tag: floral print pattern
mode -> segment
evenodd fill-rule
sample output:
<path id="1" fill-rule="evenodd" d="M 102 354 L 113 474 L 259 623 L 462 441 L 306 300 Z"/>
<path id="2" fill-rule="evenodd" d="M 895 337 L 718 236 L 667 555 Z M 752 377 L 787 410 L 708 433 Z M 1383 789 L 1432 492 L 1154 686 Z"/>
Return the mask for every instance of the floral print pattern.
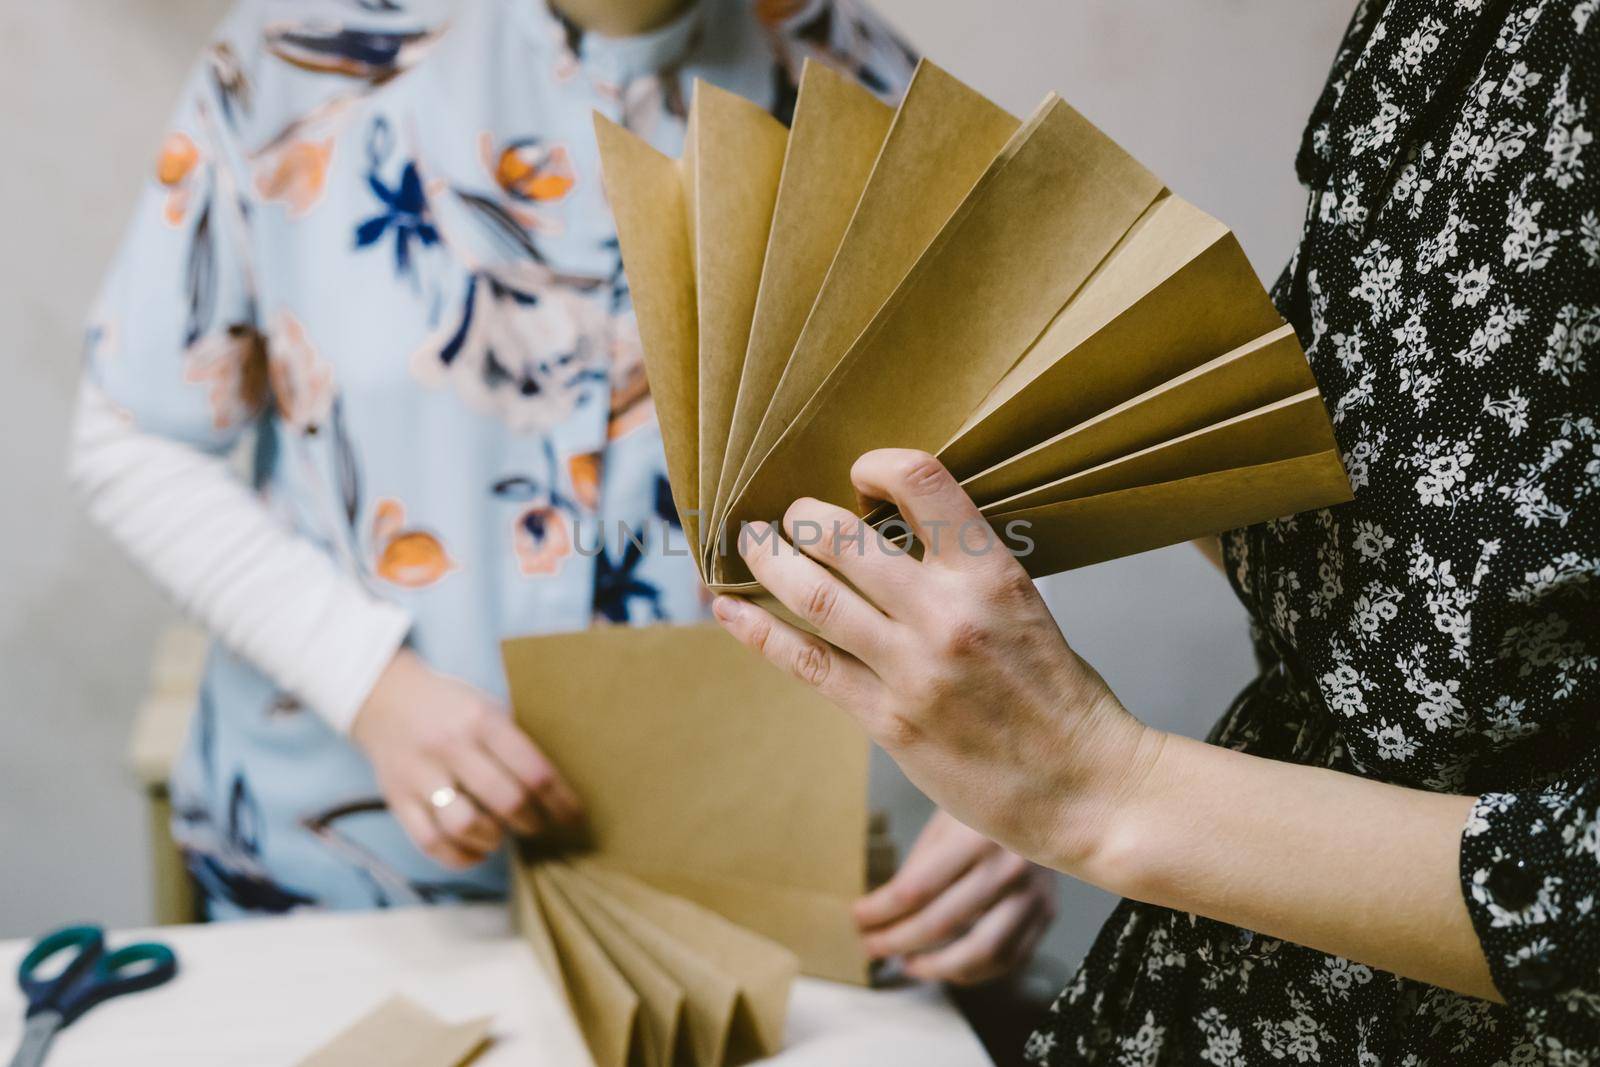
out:
<path id="1" fill-rule="evenodd" d="M 335 387 L 332 368 L 321 356 L 307 335 L 306 328 L 293 313 L 283 310 L 274 315 L 267 346 L 269 375 L 280 418 L 285 425 L 302 434 L 313 434 L 330 419 L 335 398 Z"/>
<path id="2" fill-rule="evenodd" d="M 90 335 L 87 374 L 138 429 L 218 454 L 249 443 L 254 486 L 269 512 L 373 595 L 401 604 L 413 621 L 407 640 L 433 666 L 495 695 L 505 692 L 497 645 L 506 637 L 593 625 L 698 619 L 705 611 L 692 561 L 662 534 L 675 520 L 615 230 L 599 181 L 591 118 L 597 109 L 675 154 L 681 149 L 688 88 L 698 76 L 782 109 L 790 95 L 784 58 L 802 50 L 847 67 L 887 94 L 911 71 L 905 52 L 857 0 L 808 3 L 801 29 L 761 22 L 747 0 L 692 0 L 670 24 L 636 39 L 583 35 L 539 0 L 388 0 L 324 5 L 312 18 L 280 0 L 241 0 L 195 68 L 163 143 L 130 236 L 109 274 Z M 198 720 L 173 782 L 176 832 L 215 917 L 314 907 L 369 907 L 491 897 L 504 890 L 501 860 L 452 876 L 415 850 L 385 809 L 370 768 L 356 749 L 250 664 L 217 648 L 207 665 Z M 868 41 L 896 63 L 878 71 L 870 51 L 834 54 L 833 44 Z M 637 544 L 610 537 L 622 526 L 645 534 Z M 849 34 L 818 32 L 833 17 Z"/>
<path id="3" fill-rule="evenodd" d="M 482 131 L 479 142 L 485 171 L 507 198 L 505 209 L 523 229 L 531 233 L 560 234 L 562 226 L 559 214 L 546 211 L 542 207 L 556 204 L 565 199 L 578 183 L 579 177 L 572 154 L 566 145 L 547 143 L 540 137 L 519 137 L 496 147 L 492 134 Z"/>
<path id="4" fill-rule="evenodd" d="M 375 556 L 374 571 L 383 580 L 402 587 L 414 589 L 425 588 L 441 580 L 458 567 L 436 534 L 428 530 L 407 526 L 405 506 L 397 500 L 387 499 L 378 502 L 372 525 L 371 537 Z"/>
<path id="5" fill-rule="evenodd" d="M 497 417 L 513 429 L 523 432 L 561 422 L 582 404 L 593 402 L 590 386 L 608 381 L 606 336 L 611 321 L 591 300 L 567 287 L 550 285 L 523 272 L 485 271 L 469 275 L 458 315 L 413 355 L 412 368 L 419 381 L 431 386 L 451 385 L 469 405 Z"/>
<path id="6" fill-rule="evenodd" d="M 268 369 L 262 339 L 252 326 L 236 324 L 226 329 L 204 335 L 189 346 L 185 353 L 185 382 L 206 385 L 212 413 L 212 428 L 220 432 L 228 432 L 258 415 L 267 394 Z"/>
<path id="7" fill-rule="evenodd" d="M 324 191 L 334 143 L 333 138 L 319 140 L 297 139 L 288 141 L 280 149 L 267 155 L 256 171 L 255 182 L 257 195 L 264 201 L 283 203 L 292 218 L 306 217 L 320 202 Z"/>
<path id="8" fill-rule="evenodd" d="M 1353 503 L 1234 531 L 1223 539 L 1229 579 L 1252 614 L 1262 672 L 1213 730 L 1213 743 L 1411 787 L 1480 797 L 1460 842 L 1462 892 L 1505 1006 L 1479 1001 L 1211 920 L 1124 901 L 1027 1051 L 1039 1064 L 1364 1064 L 1413 1067 L 1600 1064 L 1600 762 L 1600 366 L 1600 191 L 1589 106 L 1600 105 L 1600 56 L 1591 3 L 1562 0 L 1363 0 L 1309 124 L 1298 167 L 1311 192 L 1302 244 L 1273 295 L 1304 341 L 1357 493 Z"/>
<path id="9" fill-rule="evenodd" d="M 392 183 L 386 183 L 379 172 L 390 152 L 392 138 L 387 121 L 380 118 L 374 122 L 369 137 L 370 161 L 366 182 L 379 205 L 376 213 L 362 221 L 355 229 L 355 245 L 358 250 L 373 247 L 388 239 L 393 244 L 396 275 L 406 277 L 412 272 L 412 245 L 422 250 L 439 242 L 439 233 L 432 220 L 419 171 L 414 161 L 405 161 Z"/>
<path id="10" fill-rule="evenodd" d="M 156 180 L 168 191 L 163 216 L 170 226 L 180 226 L 188 214 L 190 180 L 200 162 L 199 149 L 191 138 L 180 130 L 168 134 L 161 147 L 156 166 Z"/>
<path id="11" fill-rule="evenodd" d="M 774 111 L 786 121 L 791 118 L 805 59 L 814 59 L 854 77 L 871 90 L 891 100 L 907 84 L 918 58 L 862 6 L 827 0 L 756 0 L 756 12 L 772 39 L 782 81 Z"/>

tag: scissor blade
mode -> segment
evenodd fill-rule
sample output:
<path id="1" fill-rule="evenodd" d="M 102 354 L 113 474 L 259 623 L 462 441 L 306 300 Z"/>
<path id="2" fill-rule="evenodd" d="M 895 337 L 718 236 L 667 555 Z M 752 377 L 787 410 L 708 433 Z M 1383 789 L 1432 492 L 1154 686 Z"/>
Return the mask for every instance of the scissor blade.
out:
<path id="1" fill-rule="evenodd" d="M 51 1043 L 61 1024 L 62 1015 L 53 1011 L 44 1011 L 29 1017 L 26 1022 L 22 1041 L 10 1063 L 10 1067 L 38 1067 L 43 1063 Z"/>

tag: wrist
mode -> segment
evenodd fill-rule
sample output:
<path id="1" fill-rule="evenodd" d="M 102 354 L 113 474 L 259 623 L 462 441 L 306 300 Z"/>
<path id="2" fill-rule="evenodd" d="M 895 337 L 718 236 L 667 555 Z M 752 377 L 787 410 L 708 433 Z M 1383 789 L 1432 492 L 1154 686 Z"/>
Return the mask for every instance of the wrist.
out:
<path id="1" fill-rule="evenodd" d="M 325 616 L 324 632 L 297 657 L 299 684 L 290 683 L 290 687 L 337 732 L 349 737 L 357 715 L 379 679 L 405 643 L 414 622 L 408 612 L 393 602 L 370 596 L 359 584 L 345 580 L 351 587 L 340 589 Z"/>
<path id="2" fill-rule="evenodd" d="M 1217 758 L 1237 755 L 1182 735 L 1162 734 L 1158 743 L 1150 743 L 1137 779 L 1130 779 L 1128 792 L 1109 821 L 1083 876 L 1088 881 L 1117 895 L 1175 908 L 1186 898 L 1187 881 L 1193 877 L 1195 860 L 1209 851 L 1197 806 L 1202 797 L 1224 785 L 1217 777 Z"/>
<path id="3" fill-rule="evenodd" d="M 385 710 L 394 704 L 394 699 L 409 688 L 416 669 L 421 663 L 409 648 L 402 646 L 396 650 L 380 672 L 351 720 L 349 733 L 352 739 L 364 749 L 368 748 L 375 732 L 385 717 Z"/>
<path id="4" fill-rule="evenodd" d="M 1123 737 L 1110 749 L 1109 758 L 1100 760 L 1100 772 L 1066 804 L 1060 821 L 1063 831 L 1057 869 L 1118 895 L 1134 896 L 1151 862 L 1150 851 L 1153 840 L 1151 816 L 1172 760 L 1169 751 L 1182 739 L 1141 723 L 1124 713 Z"/>

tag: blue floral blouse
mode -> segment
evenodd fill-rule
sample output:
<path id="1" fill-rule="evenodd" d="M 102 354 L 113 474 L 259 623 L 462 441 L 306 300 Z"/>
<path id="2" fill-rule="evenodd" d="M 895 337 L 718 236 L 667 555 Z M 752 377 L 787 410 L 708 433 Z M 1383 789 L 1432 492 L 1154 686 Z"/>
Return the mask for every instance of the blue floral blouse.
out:
<path id="1" fill-rule="evenodd" d="M 697 76 L 762 102 L 786 120 L 804 58 L 828 60 L 887 96 L 902 87 L 914 62 L 906 49 L 851 0 L 699 0 L 663 29 L 627 40 L 587 35 L 536 0 L 463 0 L 449 5 L 373 0 L 244 0 L 202 56 L 165 138 L 150 183 L 90 331 L 89 377 L 139 428 L 215 454 L 252 441 L 255 485 L 271 512 L 375 594 L 402 606 L 414 621 L 407 640 L 429 664 L 496 694 L 504 691 L 497 644 L 504 636 L 695 617 L 704 607 L 691 561 L 654 543 L 600 543 L 597 531 L 675 521 L 614 229 L 600 183 L 591 112 L 619 121 L 671 154 L 680 151 L 690 84 Z M 391 905 L 498 895 L 505 874 L 499 860 L 454 877 L 417 852 L 385 809 L 369 766 L 350 742 L 249 663 L 219 648 L 209 658 L 194 732 L 173 783 L 176 831 L 214 914 Z"/>

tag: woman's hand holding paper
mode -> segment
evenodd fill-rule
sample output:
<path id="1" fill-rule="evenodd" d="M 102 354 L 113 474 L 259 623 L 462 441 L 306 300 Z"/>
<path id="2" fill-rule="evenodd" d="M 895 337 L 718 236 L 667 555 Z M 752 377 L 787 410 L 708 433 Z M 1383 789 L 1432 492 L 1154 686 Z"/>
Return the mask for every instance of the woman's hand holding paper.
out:
<path id="1" fill-rule="evenodd" d="M 996 537 L 952 476 L 931 455 L 903 450 L 878 450 L 861 457 L 851 471 L 855 487 L 867 499 L 894 501 L 925 552 L 919 562 L 841 508 L 808 499 L 793 504 L 784 520 L 787 541 L 756 525 L 740 541 L 740 549 L 759 582 L 822 636 L 813 637 L 743 600 L 721 596 L 713 607 L 718 618 L 737 638 L 809 683 L 856 717 L 924 792 L 962 822 L 1044 865 L 1071 872 L 1091 859 L 1122 796 L 1154 762 L 1162 737 L 1126 712 L 1099 675 L 1070 649 L 1022 566 Z"/>
<path id="2" fill-rule="evenodd" d="M 387 804 L 418 848 L 446 867 L 464 868 L 481 862 L 501 845 L 506 831 L 526 836 L 540 833 L 552 824 L 573 825 L 583 818 L 578 798 L 538 748 L 513 723 L 502 706 L 490 696 L 458 680 L 435 672 L 410 650 L 401 650 L 386 668 L 352 725 L 352 737 L 370 758 Z"/>
<path id="3" fill-rule="evenodd" d="M 927 794 L 961 821 L 1029 858 L 1125 896 L 1209 917 L 1477 997 L 1498 998 L 1458 886 L 1459 837 L 1473 798 L 1406 789 L 1349 774 L 1252 756 L 1146 728 L 1125 710 L 1098 675 L 1069 648 L 1018 562 L 1002 545 L 979 537 L 979 513 L 949 473 L 926 453 L 882 449 L 858 459 L 851 477 L 865 498 L 893 500 L 925 551 L 921 563 L 881 539 L 840 508 L 802 499 L 783 520 L 790 539 L 746 537 L 740 547 L 760 583 L 822 636 L 814 637 L 743 601 L 719 597 L 714 610 L 730 632 L 852 713 Z M 1348 907 L 1351 899 L 1383 900 L 1382 913 Z"/>

